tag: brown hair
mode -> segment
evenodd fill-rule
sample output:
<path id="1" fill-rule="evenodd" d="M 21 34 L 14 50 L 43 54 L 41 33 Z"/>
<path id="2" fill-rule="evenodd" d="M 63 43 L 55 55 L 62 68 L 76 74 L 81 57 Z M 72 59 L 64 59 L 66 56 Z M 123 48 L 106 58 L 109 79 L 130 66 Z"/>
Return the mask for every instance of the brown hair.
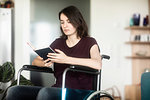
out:
<path id="1" fill-rule="evenodd" d="M 89 36 L 88 32 L 88 28 L 86 23 L 82 15 L 78 9 L 79 8 L 77 8 L 74 6 L 71 6 L 67 7 L 63 9 L 59 12 L 59 19 L 60 21 L 60 16 L 62 13 L 68 18 L 72 25 L 76 28 L 77 32 L 77 36 L 81 38 L 84 37 Z M 62 36 L 61 34 L 61 37 L 67 39 L 67 37 L 64 33 L 61 27 Z"/>

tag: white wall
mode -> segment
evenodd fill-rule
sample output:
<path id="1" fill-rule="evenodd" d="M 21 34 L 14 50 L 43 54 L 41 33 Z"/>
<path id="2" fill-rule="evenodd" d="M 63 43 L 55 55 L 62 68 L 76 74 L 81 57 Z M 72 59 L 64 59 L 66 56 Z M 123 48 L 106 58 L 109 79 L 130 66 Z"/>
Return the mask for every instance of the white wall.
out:
<path id="1" fill-rule="evenodd" d="M 144 15 L 145 17 L 147 13 L 148 15 L 148 0 L 91 0 L 91 32 L 92 36 L 96 38 L 101 49 L 101 53 L 110 55 L 111 58 L 110 61 L 103 61 L 102 76 L 102 89 L 105 89 L 115 85 L 118 87 L 121 92 L 122 97 L 124 98 L 124 86 L 128 84 L 132 84 L 132 76 L 131 61 L 130 59 L 126 59 L 125 56 L 127 56 L 131 54 L 131 46 L 124 43 L 129 40 L 130 32 L 127 30 L 125 30 L 125 27 L 129 26 L 129 21 L 133 13 L 140 13 L 141 15 L 141 23 Z"/>
<path id="2" fill-rule="evenodd" d="M 15 65 L 16 71 L 17 73 L 19 69 L 25 64 L 29 64 L 29 53 L 28 48 L 29 48 L 26 43 L 29 39 L 29 34 L 30 20 L 29 16 L 30 12 L 29 13 L 30 9 L 30 0 L 15 0 L 15 17 L 14 15 L 15 19 Z M 29 74 L 26 74 L 26 77 L 29 77 Z"/>

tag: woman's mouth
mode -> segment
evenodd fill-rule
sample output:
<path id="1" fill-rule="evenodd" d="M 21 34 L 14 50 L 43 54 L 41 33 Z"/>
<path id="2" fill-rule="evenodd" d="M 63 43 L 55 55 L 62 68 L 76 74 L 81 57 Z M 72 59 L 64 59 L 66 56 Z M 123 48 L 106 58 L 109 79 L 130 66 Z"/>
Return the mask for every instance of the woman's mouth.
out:
<path id="1" fill-rule="evenodd" d="M 64 29 L 64 32 L 68 32 L 70 30 L 68 29 Z"/>

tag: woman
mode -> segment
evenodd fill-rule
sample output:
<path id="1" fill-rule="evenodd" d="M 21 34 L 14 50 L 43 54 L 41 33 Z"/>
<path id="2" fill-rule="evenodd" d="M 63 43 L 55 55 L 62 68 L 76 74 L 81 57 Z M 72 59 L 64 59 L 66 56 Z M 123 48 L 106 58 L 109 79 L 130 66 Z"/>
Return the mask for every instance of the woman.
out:
<path id="1" fill-rule="evenodd" d="M 50 58 L 45 61 L 41 58 L 39 56 L 35 59 L 34 60 L 32 64 L 34 65 L 41 66 L 51 66 L 54 62 L 54 68 L 55 72 L 54 74 L 57 80 L 55 85 L 53 86 L 59 87 L 61 86 L 62 76 L 62 74 L 65 68 L 67 68 L 70 64 L 73 65 L 78 65 L 87 66 L 96 69 L 101 69 L 101 61 L 99 49 L 97 44 L 94 38 L 89 37 L 88 33 L 88 29 L 86 24 L 81 14 L 77 8 L 73 6 L 69 6 L 69 7 L 63 9 L 59 14 L 59 18 L 61 26 L 62 36 L 54 41 L 50 46 L 52 48 L 57 52 L 55 53 L 49 53 L 48 56 Z M 84 74 L 80 73 L 70 72 L 67 77 L 66 82 L 66 86 L 67 88 L 82 89 L 92 89 L 92 82 L 93 80 L 91 75 Z M 84 85 L 88 82 L 90 84 L 86 85 Z M 49 61 L 51 62 L 47 63 L 45 63 Z"/>
<path id="2" fill-rule="evenodd" d="M 48 67 L 54 64 L 54 71 L 55 71 L 54 75 L 56 78 L 56 84 L 52 87 L 61 87 L 62 83 L 61 84 L 62 78 L 62 74 L 65 69 L 71 65 L 80 65 L 85 66 L 96 69 L 101 69 L 101 60 L 99 48 L 95 39 L 91 37 L 89 37 L 88 33 L 88 29 L 86 23 L 83 18 L 80 12 L 77 8 L 73 6 L 70 6 L 65 8 L 59 12 L 59 17 L 61 28 L 62 36 L 54 41 L 50 46 L 51 48 L 55 50 L 56 53 L 50 53 L 46 56 L 50 57 L 46 60 L 45 61 L 40 57 L 39 56 L 34 59 L 32 63 L 33 65 L 40 66 Z M 92 75 L 76 72 L 68 72 L 66 79 L 66 88 L 77 89 L 82 89 L 91 90 L 93 87 L 93 77 Z M 41 95 L 40 93 L 38 96 Z"/>

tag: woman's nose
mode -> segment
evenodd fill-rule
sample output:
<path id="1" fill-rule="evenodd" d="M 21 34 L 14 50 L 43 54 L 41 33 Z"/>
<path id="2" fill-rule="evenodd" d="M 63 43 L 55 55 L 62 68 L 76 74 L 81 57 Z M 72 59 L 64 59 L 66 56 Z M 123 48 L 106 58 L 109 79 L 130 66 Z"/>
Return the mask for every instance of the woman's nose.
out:
<path id="1" fill-rule="evenodd" d="M 68 26 L 66 22 L 64 23 L 64 27 L 67 27 Z"/>

